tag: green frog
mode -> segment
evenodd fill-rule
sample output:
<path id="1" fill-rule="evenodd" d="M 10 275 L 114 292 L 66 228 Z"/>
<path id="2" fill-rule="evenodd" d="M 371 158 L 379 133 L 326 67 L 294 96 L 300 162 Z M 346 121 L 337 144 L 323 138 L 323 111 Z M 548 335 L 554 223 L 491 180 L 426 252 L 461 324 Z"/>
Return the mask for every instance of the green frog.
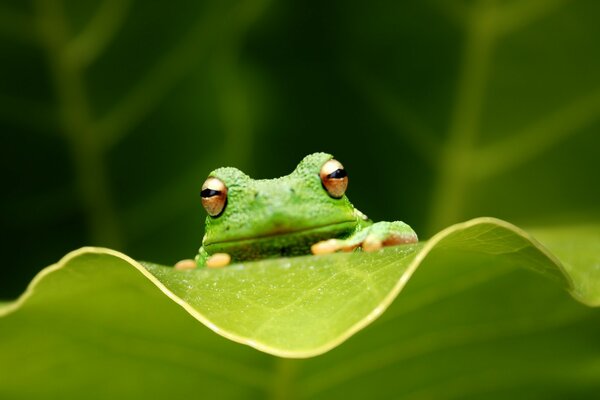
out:
<path id="1" fill-rule="evenodd" d="M 323 254 L 341 251 L 374 251 L 386 246 L 418 242 L 417 236 L 410 226 L 400 221 L 374 223 L 364 214 L 354 207 L 345 194 L 348 184 L 348 175 L 342 164 L 327 153 L 315 153 L 305 157 L 291 174 L 280 178 L 254 180 L 236 168 L 219 168 L 210 173 L 202 188 L 201 194 L 203 206 L 207 212 L 205 233 L 199 252 L 194 261 L 190 260 L 180 262 L 176 267 L 183 269 L 199 267 L 222 267 L 234 262 L 310 254 Z"/>

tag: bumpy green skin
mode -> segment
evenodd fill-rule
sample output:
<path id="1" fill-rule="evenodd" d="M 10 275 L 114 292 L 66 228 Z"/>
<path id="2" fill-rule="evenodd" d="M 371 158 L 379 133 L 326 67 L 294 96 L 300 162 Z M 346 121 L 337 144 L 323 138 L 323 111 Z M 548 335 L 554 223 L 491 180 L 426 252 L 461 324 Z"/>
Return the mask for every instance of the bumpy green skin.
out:
<path id="1" fill-rule="evenodd" d="M 341 239 L 350 246 L 362 243 L 369 234 L 383 241 L 392 236 L 406 238 L 405 242 L 415 242 L 417 238 L 413 230 L 401 221 L 374 223 L 353 207 L 345 195 L 337 199 L 331 197 L 323 186 L 319 174 L 321 166 L 333 156 L 323 153 L 316 153 L 305 157 L 290 175 L 275 179 L 253 180 L 236 168 L 219 168 L 209 174 L 219 179 L 228 187 L 227 203 L 223 212 L 217 217 L 208 216 L 206 220 L 206 233 L 195 261 L 199 267 L 204 267 L 209 256 L 216 253 L 229 253 L 233 262 L 266 258 L 310 254 L 310 246 L 320 241 L 334 238 Z"/>

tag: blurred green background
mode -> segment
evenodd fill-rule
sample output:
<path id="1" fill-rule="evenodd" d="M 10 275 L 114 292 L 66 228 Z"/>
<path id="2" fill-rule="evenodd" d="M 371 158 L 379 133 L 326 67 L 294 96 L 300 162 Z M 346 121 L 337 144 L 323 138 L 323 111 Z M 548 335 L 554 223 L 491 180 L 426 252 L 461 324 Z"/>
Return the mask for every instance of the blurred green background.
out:
<path id="1" fill-rule="evenodd" d="M 526 227 L 599 221 L 600 165 L 600 2 L 595 0 L 399 1 L 193 1 L 147 2 L 127 0 L 80 1 L 40 0 L 1 0 L 0 5 L 0 111 L 2 191 L 2 263 L 0 267 L 0 298 L 15 298 L 38 270 L 56 261 L 67 252 L 84 245 L 108 246 L 136 258 L 169 264 L 195 255 L 203 233 L 204 212 L 199 201 L 199 188 L 210 170 L 222 166 L 236 166 L 254 177 L 267 178 L 288 174 L 307 153 L 327 150 L 344 164 L 350 175 L 349 199 L 374 220 L 404 219 L 425 238 L 449 224 L 475 216 L 492 215 Z"/>

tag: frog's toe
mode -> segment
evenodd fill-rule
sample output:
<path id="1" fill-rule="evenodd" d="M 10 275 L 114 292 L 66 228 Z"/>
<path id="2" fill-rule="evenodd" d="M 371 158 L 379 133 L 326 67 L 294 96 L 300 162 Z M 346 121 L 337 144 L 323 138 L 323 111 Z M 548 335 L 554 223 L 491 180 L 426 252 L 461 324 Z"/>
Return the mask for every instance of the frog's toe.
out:
<path id="1" fill-rule="evenodd" d="M 347 240 L 333 239 L 321 241 L 316 243 L 311 246 L 311 251 L 313 255 L 326 254 L 333 253 L 339 251 L 349 252 L 355 249 L 359 244 Z"/>
<path id="2" fill-rule="evenodd" d="M 178 262 L 174 265 L 174 269 L 179 270 L 189 270 L 194 269 L 198 266 L 197 265 L 195 261 L 191 259 L 185 259 Z"/>
<path id="3" fill-rule="evenodd" d="M 311 252 L 315 255 L 332 253 L 338 250 L 340 247 L 339 243 L 340 241 L 336 239 L 330 239 L 322 241 L 316 243 L 311 246 Z"/>
<path id="4" fill-rule="evenodd" d="M 206 266 L 209 268 L 219 268 L 227 266 L 231 261 L 231 257 L 229 254 L 225 253 L 216 253 L 212 255 L 207 258 L 206 262 Z"/>
<path id="5" fill-rule="evenodd" d="M 361 246 L 364 251 L 369 252 L 375 251 L 381 249 L 383 245 L 383 242 L 375 235 L 371 234 L 366 237 Z"/>

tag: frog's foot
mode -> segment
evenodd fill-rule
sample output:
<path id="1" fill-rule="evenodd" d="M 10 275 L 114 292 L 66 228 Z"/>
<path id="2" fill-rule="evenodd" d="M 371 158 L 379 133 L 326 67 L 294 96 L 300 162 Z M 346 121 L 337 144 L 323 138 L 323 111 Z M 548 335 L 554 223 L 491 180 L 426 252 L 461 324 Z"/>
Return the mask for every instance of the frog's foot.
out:
<path id="1" fill-rule="evenodd" d="M 364 229 L 368 231 L 361 243 L 362 249 L 366 251 L 375 251 L 387 246 L 393 246 L 403 244 L 407 244 L 416 243 L 418 240 L 416 233 L 406 224 L 400 221 L 395 221 L 391 222 L 378 222 Z"/>
<path id="2" fill-rule="evenodd" d="M 402 244 L 416 243 L 418 240 L 416 233 L 405 223 L 398 221 L 392 222 L 379 222 L 366 227 L 355 233 L 346 239 L 331 239 L 319 242 L 310 247 L 313 254 L 325 254 L 340 251 L 351 251 L 360 246 L 365 251 L 375 251 L 387 246 L 392 246 Z"/>
<path id="3" fill-rule="evenodd" d="M 176 263 L 174 267 L 177 270 L 188 270 L 195 269 L 197 266 L 197 262 L 191 259 L 185 259 Z"/>
<path id="4" fill-rule="evenodd" d="M 206 260 L 206 267 L 211 268 L 219 268 L 227 266 L 231 261 L 231 257 L 229 254 L 225 253 L 216 253 L 214 254 L 209 256 Z"/>

